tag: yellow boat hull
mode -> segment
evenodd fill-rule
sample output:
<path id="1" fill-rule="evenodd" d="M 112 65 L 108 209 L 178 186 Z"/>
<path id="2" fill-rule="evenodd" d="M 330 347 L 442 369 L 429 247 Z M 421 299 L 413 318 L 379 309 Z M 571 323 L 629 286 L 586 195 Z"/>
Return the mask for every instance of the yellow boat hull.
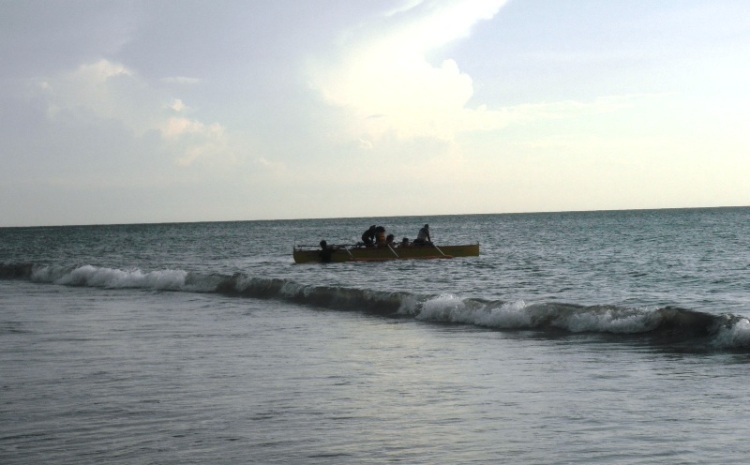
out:
<path id="1" fill-rule="evenodd" d="M 347 247 L 341 246 L 329 251 L 324 251 L 320 249 L 303 248 L 294 247 L 293 252 L 294 263 L 336 262 L 359 261 L 379 261 L 409 259 L 442 259 L 458 257 L 479 256 L 479 243 L 476 244 L 435 246 L 429 245 L 413 245 L 401 247 Z"/>

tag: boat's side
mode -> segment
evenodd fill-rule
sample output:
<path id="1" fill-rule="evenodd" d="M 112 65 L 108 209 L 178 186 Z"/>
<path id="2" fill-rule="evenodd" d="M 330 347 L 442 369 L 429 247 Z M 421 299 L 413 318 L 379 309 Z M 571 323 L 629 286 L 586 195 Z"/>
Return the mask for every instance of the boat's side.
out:
<path id="1" fill-rule="evenodd" d="M 429 246 L 385 247 L 341 247 L 331 251 L 325 251 L 318 249 L 305 249 L 295 248 L 293 252 L 294 262 L 299 263 L 323 262 L 370 261 L 377 261 L 407 259 L 423 259 L 479 256 L 479 244 L 467 244 L 463 245 Z"/>

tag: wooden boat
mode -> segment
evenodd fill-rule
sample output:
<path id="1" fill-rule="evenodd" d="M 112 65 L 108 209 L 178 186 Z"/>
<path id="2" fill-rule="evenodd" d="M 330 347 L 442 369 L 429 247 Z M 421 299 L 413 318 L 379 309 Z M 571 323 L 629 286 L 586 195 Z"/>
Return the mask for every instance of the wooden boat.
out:
<path id="1" fill-rule="evenodd" d="M 295 263 L 334 262 L 361 261 L 380 261 L 406 259 L 445 259 L 457 257 L 479 256 L 479 243 L 474 244 L 456 245 L 429 245 L 387 246 L 367 247 L 362 245 L 346 246 L 348 245 L 329 246 L 324 250 L 318 246 L 293 246 L 293 256 Z"/>

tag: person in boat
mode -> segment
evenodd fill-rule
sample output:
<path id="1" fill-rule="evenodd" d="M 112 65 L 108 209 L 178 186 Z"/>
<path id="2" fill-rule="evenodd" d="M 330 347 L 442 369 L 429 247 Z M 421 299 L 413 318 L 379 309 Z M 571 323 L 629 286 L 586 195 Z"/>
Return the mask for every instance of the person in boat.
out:
<path id="1" fill-rule="evenodd" d="M 388 234 L 385 241 L 387 246 L 391 247 L 395 245 L 395 238 L 393 234 Z"/>
<path id="2" fill-rule="evenodd" d="M 375 241 L 376 245 L 380 247 L 384 247 L 387 245 L 386 238 L 386 229 L 382 226 L 377 226 L 375 230 Z"/>
<path id="3" fill-rule="evenodd" d="M 409 247 L 410 243 L 409 244 L 409 239 L 406 237 L 404 237 L 399 245 L 399 247 Z"/>
<path id="4" fill-rule="evenodd" d="M 426 224 L 419 230 L 417 238 L 412 242 L 416 245 L 427 245 L 432 243 L 430 235 L 429 226 L 430 225 Z"/>
<path id="5" fill-rule="evenodd" d="M 329 246 L 325 240 L 321 240 L 319 244 L 321 248 L 320 253 L 319 251 L 321 262 L 325 263 L 330 262 L 333 252 L 337 249 L 333 246 Z"/>
<path id="6" fill-rule="evenodd" d="M 363 233 L 361 237 L 362 241 L 366 247 L 371 247 L 374 245 L 376 236 L 376 227 L 377 226 L 373 225 Z"/>

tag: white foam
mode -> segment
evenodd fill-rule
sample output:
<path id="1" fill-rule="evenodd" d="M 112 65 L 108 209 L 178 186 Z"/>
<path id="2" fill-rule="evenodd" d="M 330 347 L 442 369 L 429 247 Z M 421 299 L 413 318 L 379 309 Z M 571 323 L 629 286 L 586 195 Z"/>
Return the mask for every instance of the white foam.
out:
<path id="1" fill-rule="evenodd" d="M 486 307 L 483 311 L 478 313 L 475 317 L 476 324 L 482 326 L 495 328 L 508 329 L 527 328 L 531 326 L 532 321 L 530 315 L 527 311 L 527 305 L 525 301 L 521 300 L 516 302 L 504 303 L 498 307 L 496 306 Z"/>
<path id="2" fill-rule="evenodd" d="M 595 307 L 584 307 L 549 304 L 528 304 L 524 301 L 504 303 L 500 302 L 482 302 L 469 299 L 465 300 L 451 294 L 445 294 L 425 301 L 417 317 L 421 320 L 472 325 L 500 329 L 538 328 L 549 326 L 576 333 L 589 332 L 601 332 L 621 334 L 631 334 L 649 331 L 657 327 L 659 322 L 654 313 L 649 311 L 617 308 Z"/>
<path id="3" fill-rule="evenodd" d="M 655 327 L 657 322 L 646 312 L 627 312 L 620 309 L 610 309 L 584 310 L 572 314 L 566 319 L 564 327 L 572 332 L 604 332 L 622 334 L 627 334 L 640 333 L 651 330 Z"/>
<path id="4" fill-rule="evenodd" d="M 750 347 L 750 321 L 746 318 L 739 318 L 731 324 L 722 327 L 719 331 L 713 342 L 713 345 L 718 348 L 737 348 Z"/>
<path id="5" fill-rule="evenodd" d="M 38 274 L 34 273 L 36 278 L 43 281 L 50 281 L 56 284 L 82 286 L 112 288 L 144 288 L 162 290 L 183 290 L 188 272 L 181 270 L 164 270 L 145 272 L 139 269 L 124 270 L 84 265 L 64 273 L 59 270 L 47 269 L 40 270 Z"/>
<path id="6" fill-rule="evenodd" d="M 418 314 L 419 310 L 419 300 L 416 295 L 410 294 L 406 294 L 401 296 L 401 302 L 397 313 L 401 315 L 408 316 L 414 316 Z"/>
<path id="7" fill-rule="evenodd" d="M 531 323 L 530 315 L 526 311 L 526 302 L 520 301 L 511 303 L 493 304 L 482 303 L 474 301 L 466 301 L 451 294 L 444 294 L 425 302 L 417 318 L 422 320 L 452 323 L 470 324 L 478 326 L 506 329 L 529 327 Z"/>
<path id="8" fill-rule="evenodd" d="M 463 301 L 454 295 L 450 294 L 444 294 L 423 303 L 421 311 L 417 316 L 417 319 L 429 321 L 433 321 L 455 323 L 472 323 L 468 317 L 468 312 Z"/>

